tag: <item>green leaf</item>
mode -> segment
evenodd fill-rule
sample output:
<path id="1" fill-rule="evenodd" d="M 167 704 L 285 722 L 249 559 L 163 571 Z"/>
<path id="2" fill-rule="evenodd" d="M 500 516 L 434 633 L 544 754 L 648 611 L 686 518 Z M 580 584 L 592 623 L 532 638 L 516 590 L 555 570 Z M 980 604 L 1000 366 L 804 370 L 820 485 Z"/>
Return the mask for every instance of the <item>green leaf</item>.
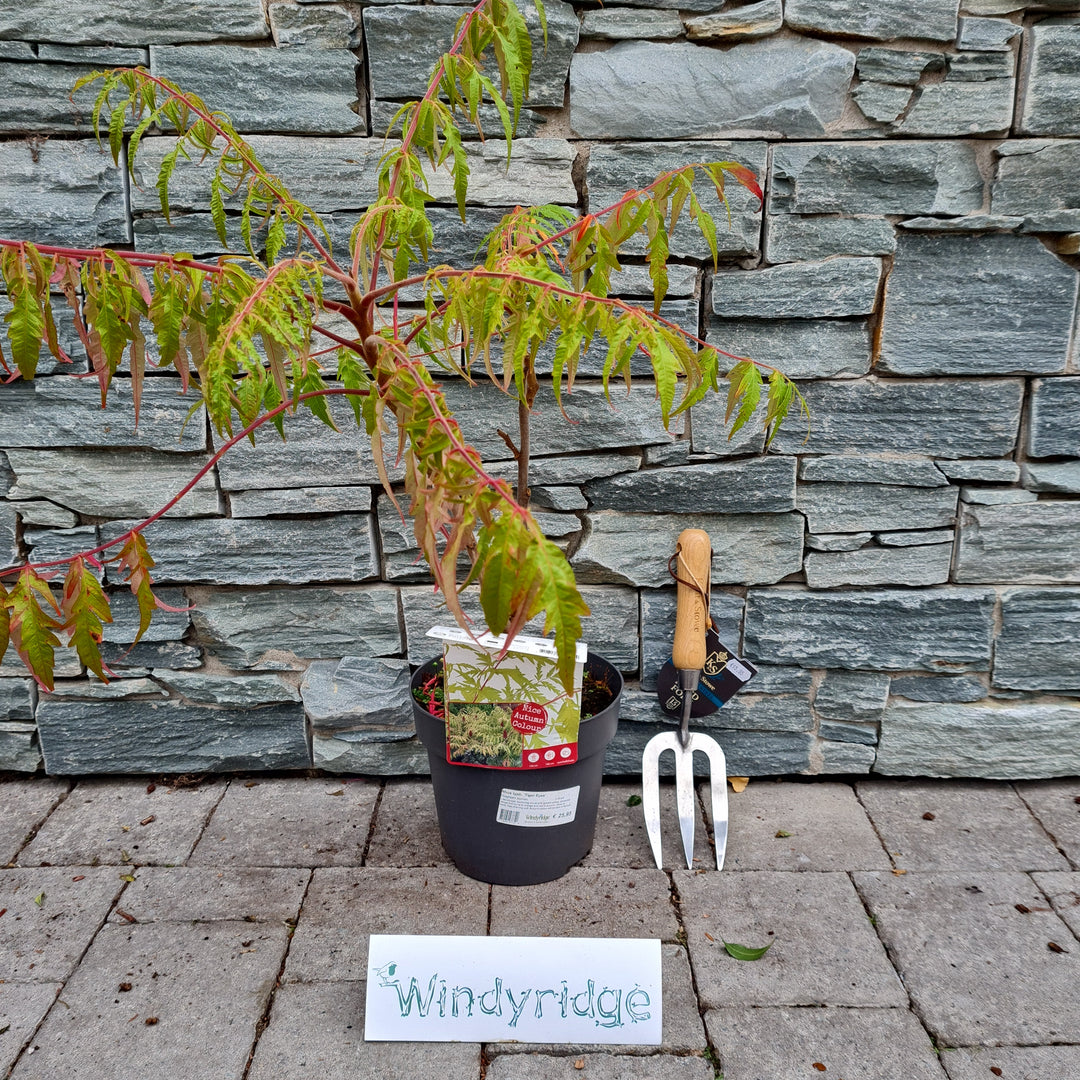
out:
<path id="1" fill-rule="evenodd" d="M 9 599 L 7 591 L 0 581 L 0 663 L 6 653 L 10 638 L 10 612 L 8 604 Z"/>
<path id="2" fill-rule="evenodd" d="M 226 218 L 223 187 L 220 165 L 211 178 L 210 201 L 211 217 L 218 237 L 223 246 L 227 247 Z"/>
<path id="3" fill-rule="evenodd" d="M 271 217 L 266 236 L 266 260 L 267 266 L 275 263 L 286 241 L 286 232 L 285 227 L 279 215 L 275 214 Z"/>
<path id="4" fill-rule="evenodd" d="M 775 938 L 762 948 L 750 947 L 724 941 L 725 950 L 737 961 L 750 962 L 761 959 L 768 951 L 776 940 Z"/>
<path id="5" fill-rule="evenodd" d="M 119 555 L 115 557 L 121 569 L 128 571 L 127 583 L 136 599 L 140 614 L 140 626 L 132 645 L 137 644 L 149 627 L 157 602 L 152 590 L 152 580 L 149 572 L 156 564 L 149 554 L 145 540 L 141 533 L 132 531 L 126 538 Z"/>
<path id="6" fill-rule="evenodd" d="M 61 607 L 65 620 L 62 630 L 69 635 L 69 644 L 75 647 L 80 660 L 104 682 L 108 682 L 100 652 L 104 623 L 113 622 L 108 600 L 96 578 L 86 568 L 82 556 L 73 559 L 66 576 Z"/>
<path id="7" fill-rule="evenodd" d="M 35 905 L 42 906 L 46 895 L 44 891 L 43 891 L 33 898 Z"/>
<path id="8" fill-rule="evenodd" d="M 632 795 L 627 798 L 626 803 L 627 807 L 634 807 L 642 804 L 642 797 L 638 795 Z"/>
<path id="9" fill-rule="evenodd" d="M 42 597 L 53 610 L 58 610 L 47 581 L 42 578 L 29 566 L 24 566 L 8 598 L 10 613 L 9 629 L 12 643 L 24 664 L 41 686 L 50 691 L 54 688 L 53 676 L 55 651 L 61 643 L 53 632 L 62 625 L 50 612 L 42 607 L 37 598 Z"/>

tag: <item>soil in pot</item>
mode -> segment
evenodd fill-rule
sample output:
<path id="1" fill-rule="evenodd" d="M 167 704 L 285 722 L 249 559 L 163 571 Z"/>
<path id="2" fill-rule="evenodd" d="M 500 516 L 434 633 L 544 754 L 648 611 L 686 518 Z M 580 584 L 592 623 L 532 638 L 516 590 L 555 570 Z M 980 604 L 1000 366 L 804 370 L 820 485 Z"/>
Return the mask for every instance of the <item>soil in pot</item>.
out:
<path id="1" fill-rule="evenodd" d="M 558 878 L 588 853 L 592 845 L 603 770 L 604 752 L 616 729 L 623 681 L 620 672 L 601 657 L 589 653 L 583 685 L 583 712 L 576 763 L 537 769 L 491 769 L 449 763 L 446 758 L 446 735 L 441 703 L 441 687 L 435 660 L 418 669 L 412 680 L 414 722 L 427 750 L 442 841 L 448 855 L 464 874 L 489 883 L 512 885 L 536 884 Z"/>

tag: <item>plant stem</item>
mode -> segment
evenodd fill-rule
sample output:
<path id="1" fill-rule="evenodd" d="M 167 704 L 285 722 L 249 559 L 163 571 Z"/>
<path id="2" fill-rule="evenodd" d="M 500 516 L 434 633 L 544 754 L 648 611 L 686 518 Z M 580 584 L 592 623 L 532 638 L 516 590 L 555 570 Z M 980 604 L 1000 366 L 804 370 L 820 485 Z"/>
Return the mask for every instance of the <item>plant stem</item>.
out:
<path id="1" fill-rule="evenodd" d="M 522 509 L 528 509 L 530 500 L 529 479 L 530 449 L 530 410 L 527 404 L 519 399 L 518 406 L 518 416 L 519 438 L 517 465 L 517 483 L 515 491 L 515 500 Z"/>

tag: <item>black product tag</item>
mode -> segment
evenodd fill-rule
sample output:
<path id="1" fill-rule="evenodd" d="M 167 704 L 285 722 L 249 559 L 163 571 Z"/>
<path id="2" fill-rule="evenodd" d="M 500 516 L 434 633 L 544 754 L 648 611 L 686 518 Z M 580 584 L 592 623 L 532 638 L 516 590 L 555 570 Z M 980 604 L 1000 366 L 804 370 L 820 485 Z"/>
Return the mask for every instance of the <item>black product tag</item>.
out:
<path id="1" fill-rule="evenodd" d="M 709 629 L 706 634 L 707 656 L 691 708 L 691 717 L 706 716 L 716 711 L 747 684 L 757 672 L 756 667 L 747 660 L 739 658 L 722 643 L 714 630 Z M 663 713 L 681 720 L 684 694 L 679 684 L 678 672 L 670 659 L 659 671 L 657 686 L 658 699 Z"/>

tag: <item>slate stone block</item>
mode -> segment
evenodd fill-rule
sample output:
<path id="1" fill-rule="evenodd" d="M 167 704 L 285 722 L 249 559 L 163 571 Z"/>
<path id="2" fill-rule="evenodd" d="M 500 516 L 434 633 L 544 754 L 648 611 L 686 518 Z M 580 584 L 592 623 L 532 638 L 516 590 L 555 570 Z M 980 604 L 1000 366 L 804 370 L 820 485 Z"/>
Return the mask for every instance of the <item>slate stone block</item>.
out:
<path id="1" fill-rule="evenodd" d="M 17 540 L 17 516 L 14 508 L 7 505 L 0 505 L 0 563 L 4 566 L 14 565 L 19 559 L 19 550 Z"/>
<path id="2" fill-rule="evenodd" d="M 405 660 L 347 657 L 339 661 L 315 661 L 308 668 L 301 685 L 304 708 L 315 732 L 322 736 L 334 735 L 343 731 L 353 732 L 357 741 L 385 741 L 411 738 L 415 733 L 412 719 L 409 663 Z"/>
<path id="3" fill-rule="evenodd" d="M 813 422 L 808 438 L 799 423 L 782 426 L 771 447 L 779 453 L 878 453 L 891 451 L 944 458 L 992 457 L 1010 453 L 1016 444 L 1023 384 L 1021 380 L 956 379 L 946 382 L 883 380 L 873 382 L 817 382 L 801 387 Z"/>
<path id="4" fill-rule="evenodd" d="M 130 48 L 118 47 L 40 44 L 36 53 L 39 60 L 59 63 L 78 64 L 87 64 L 99 69 L 107 67 L 149 65 L 149 51 L 145 48 Z"/>
<path id="5" fill-rule="evenodd" d="M 954 580 L 959 582 L 1044 583 L 1054 584 L 1080 581 L 1080 503 L 1067 501 L 1041 501 L 1022 505 L 966 505 L 962 515 Z"/>
<path id="6" fill-rule="evenodd" d="M 890 532 L 881 532 L 876 535 L 877 543 L 891 547 L 908 547 L 947 543 L 951 543 L 955 537 L 953 528 L 942 529 L 921 530 Z"/>
<path id="7" fill-rule="evenodd" d="M 915 87 L 925 72 L 939 72 L 945 68 L 945 58 L 941 53 L 933 52 L 899 50 L 877 46 L 869 46 L 861 48 L 857 54 L 856 67 L 860 80 Z"/>
<path id="8" fill-rule="evenodd" d="M 1020 466 L 1010 460 L 939 460 L 934 463 L 949 480 L 972 480 L 1003 483 L 1016 483 L 1020 478 Z"/>
<path id="9" fill-rule="evenodd" d="M 910 87 L 871 82 L 862 82 L 852 90 L 852 96 L 865 116 L 870 119 L 883 123 L 890 124 L 897 120 L 913 99 L 914 92 Z"/>
<path id="10" fill-rule="evenodd" d="M 814 709 L 821 718 L 837 721 L 863 723 L 872 723 L 880 720 L 888 699 L 890 682 L 889 676 L 877 673 L 853 671 L 827 671 L 814 697 Z"/>
<path id="11" fill-rule="evenodd" d="M 248 708 L 280 703 L 301 701 L 301 697 L 296 688 L 277 675 L 245 675 L 239 674 L 217 675 L 189 672 L 165 672 L 157 676 L 160 681 L 181 695 L 190 702 L 195 704 L 243 706 Z"/>
<path id="12" fill-rule="evenodd" d="M 859 746 L 872 747 L 877 745 L 877 726 L 856 723 L 821 720 L 818 732 L 822 740 L 841 743 L 850 746 Z M 876 754 L 869 755 L 871 765 Z M 824 771 L 837 771 L 833 769 Z"/>
<path id="13" fill-rule="evenodd" d="M 957 490 L 951 487 L 922 488 L 882 484 L 851 484 L 822 482 L 799 484 L 797 508 L 806 515 L 810 531 L 817 533 L 851 532 L 897 529 L 929 528 L 951 525 L 956 514 Z"/>
<path id="14" fill-rule="evenodd" d="M 533 203 L 578 204 L 578 193 L 571 174 L 576 152 L 567 140 L 554 138 L 516 139 L 509 169 L 506 165 L 506 146 L 504 141 L 469 142 L 464 146 L 470 171 L 468 200 L 471 204 L 483 206 L 511 206 Z M 448 165 L 434 172 L 428 166 L 424 169 L 434 201 L 451 205 L 456 203 L 452 175 Z"/>
<path id="15" fill-rule="evenodd" d="M 244 517 L 291 516 L 305 514 L 332 514 L 366 512 L 372 509 L 372 488 L 365 486 L 348 486 L 344 487 L 309 487 L 294 489 L 273 489 L 269 490 L 231 493 L 229 501 L 232 518 Z"/>
<path id="16" fill-rule="evenodd" d="M 641 470 L 585 484 L 585 493 L 593 510 L 662 511 L 677 513 L 688 510 L 698 513 L 781 513 L 795 509 L 795 458 L 766 457 L 727 463 L 705 464 Z"/>
<path id="17" fill-rule="evenodd" d="M 847 50 L 828 42 L 799 38 L 744 42 L 738 50 L 723 54 L 691 45 L 621 42 L 605 52 L 576 53 L 570 67 L 571 129 L 582 138 L 633 138 L 656 139 L 737 135 L 811 137 L 823 135 L 827 126 L 840 117 L 854 68 L 854 56 Z"/>
<path id="18" fill-rule="evenodd" d="M 1004 142 L 997 148 L 997 170 L 991 188 L 991 209 L 994 214 L 1023 216 L 1027 228 L 1054 225 L 1054 215 L 1080 208 L 1080 144 L 1072 140 L 1018 139 Z"/>
<path id="19" fill-rule="evenodd" d="M 175 702 L 133 701 L 102 701 L 89 708 L 83 703 L 51 700 L 38 707 L 38 727 L 47 770 L 51 775 L 84 775 L 108 773 L 169 773 L 310 768 L 311 761 L 308 749 L 303 708 L 299 703 L 241 710 L 188 706 Z"/>
<path id="20" fill-rule="evenodd" d="M 724 318 L 815 318 L 866 315 L 874 310 L 881 271 L 880 259 L 839 256 L 825 261 L 785 264 L 755 271 L 718 273 L 713 278 L 713 313 Z"/>
<path id="21" fill-rule="evenodd" d="M 868 532 L 859 532 L 851 534 L 829 534 L 807 533 L 807 547 L 814 551 L 830 552 L 853 551 L 861 548 L 870 541 L 872 533 Z"/>
<path id="22" fill-rule="evenodd" d="M 896 126 L 896 131 L 903 135 L 930 136 L 965 136 L 995 134 L 1007 135 L 1013 118 L 1014 84 L 1012 76 L 973 81 L 954 76 L 955 71 L 967 73 L 964 68 L 950 64 L 948 80 L 923 87 L 913 105 Z M 985 55 L 996 56 L 1000 54 L 967 54 L 980 58 Z M 1013 59 L 1011 52 L 1006 55 L 1011 67 Z"/>
<path id="23" fill-rule="evenodd" d="M 23 141 L 0 142 L 0 234 L 12 239 L 27 239 L 36 242 L 90 247 L 100 244 L 123 244 L 128 238 L 122 180 L 108 153 L 99 149 L 95 140 L 50 140 L 33 148 Z M 63 99 L 70 90 L 72 68 L 67 67 Z M 14 65 L 24 72 L 28 65 Z"/>
<path id="24" fill-rule="evenodd" d="M 74 103 L 69 97 L 76 79 L 94 72 L 95 66 L 45 62 L 23 63 L 0 61 L 0 90 L 4 95 L 6 105 L 0 124 L 0 132 L 11 133 L 64 131 L 91 134 L 90 112 L 93 102 L 92 92 L 85 89 Z"/>
<path id="25" fill-rule="evenodd" d="M 1080 20 L 1052 18 L 1034 24 L 1028 31 L 1029 45 L 1028 75 L 1020 107 L 1018 126 L 1020 133 L 1028 135 L 1074 135 L 1080 131 Z"/>
<path id="26" fill-rule="evenodd" d="M 942 233 L 962 232 L 967 233 L 1005 231 L 1015 230 L 1023 224 L 1024 219 L 1016 216 L 975 214 L 963 217 L 949 218 L 921 217 L 911 218 L 898 222 L 898 227 L 906 231 Z"/>
<path id="27" fill-rule="evenodd" d="M 159 582 L 203 582 L 213 584 L 302 584 L 326 581 L 358 582 L 378 576 L 378 564 L 374 546 L 373 523 L 370 515 L 344 514 L 334 517 L 332 528 L 322 519 L 163 519 L 155 524 L 153 548 L 157 562 L 155 577 Z M 136 522 L 118 523 L 118 532 L 133 526 Z"/>
<path id="28" fill-rule="evenodd" d="M 580 488 L 569 486 L 531 486 L 530 490 L 532 503 L 540 507 L 547 507 L 553 510 L 573 511 L 587 509 L 588 503 Z"/>
<path id="29" fill-rule="evenodd" d="M 886 40 L 906 38 L 922 38 L 951 43 L 957 31 L 957 3 L 953 0 L 925 0 L 916 7 L 879 5 L 870 0 L 787 0 L 785 7 L 785 22 L 796 29 L 828 34 Z"/>
<path id="30" fill-rule="evenodd" d="M 706 340 L 719 349 L 736 356 L 747 356 L 777 368 L 790 377 L 798 379 L 854 377 L 868 373 L 870 366 L 871 341 L 867 322 L 860 320 L 809 319 L 725 319 L 709 314 L 706 325 Z M 720 355 L 721 369 L 728 368 L 734 361 Z M 787 422 L 798 426 L 799 420 L 795 418 Z M 700 415 L 701 406 L 695 406 L 695 414 Z"/>
<path id="31" fill-rule="evenodd" d="M 140 9 L 108 4 L 76 9 L 61 0 L 35 0 L 35 4 L 6 6 L 0 14 L 0 37 L 22 38 L 30 41 L 78 44 L 122 43 L 132 45 L 181 41 L 210 41 L 228 39 L 258 39 L 268 34 L 260 0 L 167 0 L 155 7 L 152 20 Z"/>
<path id="32" fill-rule="evenodd" d="M 609 10 L 585 11 L 582 16 L 581 37 L 585 39 L 620 40 L 648 39 L 653 40 L 672 40 L 682 36 L 684 32 L 683 24 L 677 12 L 663 9 L 647 9 L 639 10 L 614 8 Z"/>
<path id="33" fill-rule="evenodd" d="M 773 213 L 831 214 L 961 214 L 982 209 L 983 185 L 972 143 L 940 140 L 916 141 L 816 143 L 788 143 L 774 147 L 769 211 Z"/>
<path id="34" fill-rule="evenodd" d="M 991 18 L 962 16 L 959 21 L 959 29 L 957 37 L 957 47 L 962 51 L 972 50 L 983 51 L 1008 51 L 1012 40 L 1022 32 L 1022 28 L 1007 20 Z"/>
<path id="35" fill-rule="evenodd" d="M 362 48 L 363 38 L 360 23 L 347 8 L 339 5 L 317 5 L 279 3 L 269 6 L 267 10 L 275 42 L 280 47 L 310 47 L 322 49 L 338 49 L 357 50 Z"/>
<path id="36" fill-rule="evenodd" d="M 631 452 L 609 454 L 580 452 L 566 457 L 533 458 L 530 463 L 530 480 L 533 485 L 558 485 L 581 484 L 589 480 L 612 476 L 638 469 L 642 463 L 642 452 Z M 516 478 L 516 464 L 511 467 L 510 463 L 496 463 L 491 470 L 493 475 L 512 481 Z M 662 443 L 652 444 L 663 448 L 670 445 L 672 439 L 668 438 Z"/>
<path id="37" fill-rule="evenodd" d="M 1023 484 L 1028 490 L 1064 494 L 1080 493 L 1080 461 L 1071 461 L 1058 463 L 1042 462 L 1027 462 L 1023 468 Z"/>
<path id="38" fill-rule="evenodd" d="M 102 658 L 105 664 L 116 671 L 119 677 L 142 677 L 149 673 L 147 669 L 155 670 L 164 669 L 170 670 L 195 669 L 202 667 L 202 652 L 199 648 L 168 641 L 163 642 L 141 641 L 136 645 L 104 643 L 101 650 Z"/>
<path id="39" fill-rule="evenodd" d="M 888 707 L 883 718 L 875 772 L 891 775 L 1012 779 L 1074 775 L 1080 767 L 1080 705 L 1055 703 L 1037 704 L 915 704 L 896 702 Z"/>
<path id="40" fill-rule="evenodd" d="M 981 700 L 987 696 L 987 686 L 976 676 L 970 675 L 962 676 L 905 676 L 892 678 L 890 693 L 913 701 L 967 703 Z"/>
<path id="41" fill-rule="evenodd" d="M 767 216 L 765 250 L 767 262 L 775 263 L 819 260 L 838 255 L 857 256 L 876 256 L 892 254 L 896 245 L 895 234 L 892 224 L 886 219 L 877 217 L 803 216 L 791 214 L 775 214 Z"/>
<path id="42" fill-rule="evenodd" d="M 46 500 L 25 501 L 15 501 L 11 502 L 11 509 L 16 512 L 24 525 L 48 527 L 64 529 L 75 527 L 78 522 L 77 515 Z"/>
<path id="43" fill-rule="evenodd" d="M 25 679 L 16 679 L 2 678 L 0 682 L 0 721 L 33 721 L 36 696 L 33 681 Z"/>
<path id="44" fill-rule="evenodd" d="M 13 772 L 32 773 L 37 772 L 43 762 L 38 741 L 36 724 L 29 722 L 14 722 L 0 721 L 0 769 Z"/>
<path id="45" fill-rule="evenodd" d="M 1080 376 L 1057 379 L 1035 380 L 1032 387 L 1028 454 L 1036 458 L 1060 456 L 1080 457 Z"/>
<path id="46" fill-rule="evenodd" d="M 965 484 L 960 490 L 960 498 L 962 503 L 970 504 L 989 505 L 1019 504 L 1035 502 L 1038 496 L 1033 492 L 1020 489 L 985 488 Z"/>
<path id="47" fill-rule="evenodd" d="M 368 7 L 364 12 L 364 30 L 367 46 L 371 94 L 378 99 L 412 100 L 424 96 L 433 66 L 453 41 L 455 24 L 463 12 L 453 5 L 426 10 L 410 5 Z M 533 4 L 523 4 L 525 19 L 532 37 L 534 61 L 527 103 L 535 107 L 559 107 L 563 105 L 567 70 L 578 39 L 579 20 L 570 4 L 556 0 L 544 5 L 548 26 L 548 44 L 545 52 L 539 21 Z"/>
<path id="48" fill-rule="evenodd" d="M 356 59 L 349 50 L 302 47 L 276 49 L 218 45 L 180 46 L 151 45 L 151 73 L 172 80 L 200 96 L 212 108 L 226 107 L 237 131 L 327 134 L 366 134 L 366 124 L 354 108 L 357 98 Z"/>
<path id="49" fill-rule="evenodd" d="M 323 771 L 351 776 L 359 775 L 380 777 L 425 776 L 431 774 L 427 751 L 418 739 L 386 742 L 356 742 L 351 733 L 340 733 L 332 737 L 315 735 L 312 740 L 314 766 Z"/>
<path id="50" fill-rule="evenodd" d="M 1041 589 L 1010 589 L 1002 594 L 1002 624 L 995 648 L 993 680 L 995 686 L 1044 692 L 1080 690 L 1080 652 L 1076 648 L 1080 619 L 1080 590 L 1065 588 Z"/>
<path id="51" fill-rule="evenodd" d="M 611 582 L 656 588 L 668 584 L 667 562 L 679 533 L 686 528 L 701 528 L 709 533 L 714 547 L 713 584 L 757 584 L 778 581 L 801 567 L 803 533 L 802 518 L 795 514 L 741 515 L 710 515 L 690 514 L 648 519 L 618 511 L 599 511 L 586 514 L 586 534 L 571 562 L 580 581 L 592 583 Z"/>
<path id="52" fill-rule="evenodd" d="M 692 41 L 705 41 L 729 44 L 768 36 L 780 29 L 783 19 L 781 0 L 758 0 L 758 2 L 724 12 L 717 12 L 686 19 L 686 35 Z"/>
<path id="53" fill-rule="evenodd" d="M 886 484 L 919 487 L 942 487 L 947 485 L 947 478 L 933 462 L 921 459 L 905 458 L 831 455 L 820 457 L 805 457 L 800 460 L 799 479 L 805 481 L 872 484 Z"/>
<path id="54" fill-rule="evenodd" d="M 189 604 L 182 590 L 161 588 L 154 591 L 163 603 L 176 610 L 155 610 L 151 621 L 140 641 L 150 643 L 182 640 L 190 624 Z M 103 627 L 103 642 L 130 645 L 136 640 L 140 625 L 140 614 L 135 596 L 127 589 L 122 589 L 109 596 L 113 621 Z"/>
<path id="55" fill-rule="evenodd" d="M 51 696 L 91 701 L 131 698 L 154 698 L 165 699 L 170 697 L 169 691 L 152 679 L 145 677 L 116 677 L 108 685 L 91 679 L 81 680 L 57 680 Z"/>
<path id="56" fill-rule="evenodd" d="M 833 588 L 845 585 L 894 585 L 921 586 L 942 584 L 948 581 L 953 547 L 950 543 L 898 548 L 866 547 L 857 551 L 833 553 L 812 553 L 807 555 L 804 565 L 807 583 L 812 588 Z"/>
<path id="57" fill-rule="evenodd" d="M 11 41 L 0 41 L 0 60 L 12 60 L 28 62 L 32 62 L 36 59 L 34 48 L 29 42 Z"/>
<path id="58" fill-rule="evenodd" d="M 660 142 L 628 142 L 594 146 L 589 156 L 586 178 L 590 209 L 594 213 L 617 202 L 626 191 L 648 185 L 664 172 L 683 167 L 693 161 L 704 162 L 734 160 L 752 170 L 763 181 L 767 165 L 767 147 L 765 143 L 748 141 L 695 143 L 689 157 L 686 143 Z M 720 256 L 749 255 L 760 250 L 761 208 L 757 198 L 739 184 L 732 182 L 724 187 L 731 209 L 730 223 L 711 183 L 699 174 L 694 183 L 695 194 L 717 225 L 717 246 Z M 686 217 L 680 219 L 668 241 L 673 258 L 712 259 L 711 253 L 697 226 Z M 645 289 L 641 270 L 628 269 L 635 295 L 652 297 L 651 280 Z M 644 254 L 644 244 L 629 244 L 626 250 Z M 674 276 L 675 283 L 684 280 Z"/>
<path id="59" fill-rule="evenodd" d="M 1077 292 L 1077 275 L 1033 238 L 993 235 L 979 237 L 906 235 L 899 238 L 895 264 L 888 283 L 881 338 L 881 368 L 892 373 L 910 375 L 1006 374 L 1011 372 L 1050 373 L 1065 370 Z"/>
<path id="60" fill-rule="evenodd" d="M 958 671 L 989 670 L 995 593 L 990 589 L 941 588 L 921 590 L 883 589 L 841 592 L 822 592 L 787 587 L 770 590 L 751 589 L 748 595 L 744 642 L 745 655 L 767 663 L 874 671 Z"/>
<path id="61" fill-rule="evenodd" d="M 359 587 L 287 588 L 229 591 L 215 589 L 200 593 L 192 617 L 198 641 L 230 667 L 239 669 L 290 670 L 305 666 L 294 658 L 339 658 L 346 655 L 393 655 L 404 651 L 397 589 L 383 584 Z"/>

